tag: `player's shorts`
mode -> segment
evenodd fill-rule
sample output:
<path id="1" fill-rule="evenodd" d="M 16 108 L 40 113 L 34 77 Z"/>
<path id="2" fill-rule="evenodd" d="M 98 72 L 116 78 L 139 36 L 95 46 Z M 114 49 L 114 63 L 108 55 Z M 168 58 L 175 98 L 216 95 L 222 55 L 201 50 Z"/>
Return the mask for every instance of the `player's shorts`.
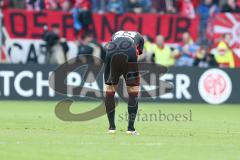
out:
<path id="1" fill-rule="evenodd" d="M 105 69 L 104 75 L 105 83 L 105 84 L 110 85 L 117 85 L 122 74 L 124 78 L 127 86 L 139 86 L 140 77 L 139 76 L 137 60 L 137 52 L 136 47 L 134 43 L 130 38 L 121 37 L 114 40 L 114 41 L 107 44 L 106 47 Z"/>

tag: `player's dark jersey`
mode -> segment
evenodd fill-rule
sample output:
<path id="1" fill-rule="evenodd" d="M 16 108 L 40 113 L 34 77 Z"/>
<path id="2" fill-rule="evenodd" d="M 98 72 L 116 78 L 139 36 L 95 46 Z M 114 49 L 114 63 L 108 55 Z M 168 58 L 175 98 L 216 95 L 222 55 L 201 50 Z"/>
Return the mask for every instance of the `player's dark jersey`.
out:
<path id="1" fill-rule="evenodd" d="M 105 70 L 104 75 L 106 84 L 110 85 L 114 84 L 114 85 L 118 84 L 119 79 L 121 75 L 123 75 L 128 86 L 138 86 L 139 84 L 139 77 L 137 59 L 138 61 L 138 55 L 142 53 L 143 49 L 144 41 L 143 37 L 137 32 L 124 31 L 120 31 L 115 33 L 112 37 L 112 41 L 107 44 L 105 48 L 106 50 L 105 66 Z"/>
<path id="2" fill-rule="evenodd" d="M 144 45 L 144 40 L 141 34 L 137 32 L 133 31 L 119 31 L 117 32 L 112 36 L 112 40 L 113 42 L 117 39 L 121 37 L 125 37 L 133 40 L 134 43 L 137 49 L 138 53 L 138 55 L 141 55 L 143 51 Z"/>

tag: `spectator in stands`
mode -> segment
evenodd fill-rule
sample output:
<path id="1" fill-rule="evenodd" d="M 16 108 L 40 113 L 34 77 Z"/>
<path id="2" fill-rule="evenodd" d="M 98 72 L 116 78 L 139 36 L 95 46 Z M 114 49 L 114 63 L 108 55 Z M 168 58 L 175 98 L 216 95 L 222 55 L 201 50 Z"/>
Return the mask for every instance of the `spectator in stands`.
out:
<path id="1" fill-rule="evenodd" d="M 92 3 L 91 0 L 75 0 L 75 3 L 74 8 L 78 8 L 86 10 L 91 10 Z"/>
<path id="2" fill-rule="evenodd" d="M 199 5 L 201 1 L 202 0 L 191 0 L 194 7 L 195 8 L 197 8 Z"/>
<path id="3" fill-rule="evenodd" d="M 59 4 L 61 8 L 61 10 L 65 12 L 69 12 L 74 4 L 74 1 L 72 0 L 59 0 Z"/>
<path id="4" fill-rule="evenodd" d="M 142 5 L 144 8 L 144 12 L 151 12 L 152 8 L 152 0 L 140 0 L 141 7 Z"/>
<path id="5" fill-rule="evenodd" d="M 202 46 L 197 52 L 194 62 L 194 66 L 202 68 L 213 67 L 218 67 L 218 65 L 215 59 L 214 55 L 213 55 L 208 52 L 208 48 L 207 48 L 204 46 Z"/>
<path id="6" fill-rule="evenodd" d="M 225 12 L 238 13 L 240 12 L 240 8 L 238 6 L 236 2 L 236 0 L 227 0 L 227 2 L 222 8 L 222 12 Z"/>
<path id="7" fill-rule="evenodd" d="M 101 48 L 97 45 L 96 44 L 95 42 L 94 44 L 94 36 L 90 33 L 84 33 L 82 37 L 79 42 L 78 49 L 78 55 L 89 55 L 101 58 Z M 83 57 L 83 63 L 96 63 L 98 62 L 94 61 L 95 59 L 89 57 L 88 59 L 84 59 L 87 57 Z"/>
<path id="8" fill-rule="evenodd" d="M 26 0 L 26 9 L 31 10 L 39 10 L 37 11 L 44 9 L 45 8 L 45 4 L 44 0 Z"/>
<path id="9" fill-rule="evenodd" d="M 189 33 L 188 32 L 184 32 L 186 33 L 183 33 L 182 37 L 182 41 L 183 45 L 193 45 L 194 43 L 194 42 Z"/>
<path id="10" fill-rule="evenodd" d="M 195 44 L 190 35 L 187 31 L 186 33 L 183 34 L 183 43 L 179 48 L 180 53 L 179 58 L 177 61 L 177 66 L 192 66 L 193 64 L 195 55 L 198 48 L 199 47 Z"/>
<path id="11" fill-rule="evenodd" d="M 180 6 L 181 11 L 181 15 L 182 15 L 189 18 L 194 18 L 196 17 L 194 7 L 192 2 L 190 1 L 192 0 L 182 0 L 181 3 L 181 8 Z"/>
<path id="12" fill-rule="evenodd" d="M 157 65 L 158 64 L 168 67 L 169 66 L 173 66 L 175 63 L 175 57 L 171 49 L 168 45 L 165 44 L 165 40 L 163 36 L 162 35 L 158 35 L 156 39 L 156 43 L 153 48 L 154 56 L 154 61 Z"/>
<path id="13" fill-rule="evenodd" d="M 153 55 L 153 46 L 151 38 L 147 36 L 144 36 L 144 47 L 143 54 L 139 56 L 139 59 L 138 60 L 142 62 L 154 62 Z"/>
<path id="14" fill-rule="evenodd" d="M 45 26 L 44 28 L 45 32 L 43 39 L 46 43 L 47 48 L 46 63 L 51 64 L 62 64 L 66 62 L 67 58 L 66 59 L 66 54 L 68 50 L 68 46 L 66 42 L 60 40 L 59 33 L 60 33 L 59 26 L 53 26 L 52 30 L 47 30 L 49 29 Z"/>
<path id="15" fill-rule="evenodd" d="M 142 13 L 144 11 L 144 7 L 141 3 L 140 0 L 128 0 L 126 3 L 126 11 L 132 13 Z"/>
<path id="16" fill-rule="evenodd" d="M 179 5 L 179 1 L 177 0 L 153 0 L 152 3 L 153 12 L 157 12 L 162 14 L 165 13 L 177 13 L 178 11 Z"/>
<path id="17" fill-rule="evenodd" d="M 45 5 L 45 9 L 50 10 L 59 10 L 60 8 L 58 1 L 54 0 L 44 0 Z"/>
<path id="18" fill-rule="evenodd" d="M 113 13 L 118 14 L 122 14 L 124 11 L 123 6 L 124 8 L 122 1 L 120 0 L 109 0 L 109 1 L 107 5 L 107 11 Z"/>
<path id="19" fill-rule="evenodd" d="M 2 0 L 3 9 L 11 8 L 24 9 L 25 7 L 25 0 Z"/>
<path id="20" fill-rule="evenodd" d="M 5 9 L 6 5 L 4 0 L 0 0 L 0 9 Z"/>
<path id="21" fill-rule="evenodd" d="M 105 12 L 108 0 L 92 0 L 92 8 L 93 12 L 104 13 Z"/>
<path id="22" fill-rule="evenodd" d="M 106 54 L 104 46 L 103 47 L 102 43 L 98 42 L 96 38 L 93 33 L 88 33 L 91 37 L 92 40 L 91 41 L 92 45 L 93 43 L 94 51 L 94 56 L 95 56 L 102 59 L 104 62 Z"/>
<path id="23" fill-rule="evenodd" d="M 220 41 L 215 49 L 213 49 L 214 56 L 219 66 L 219 67 L 228 68 L 234 68 L 235 66 L 234 55 L 232 54 L 234 54 L 232 49 L 231 48 L 228 44 L 230 37 L 231 39 L 230 35 L 226 34 L 227 35 L 224 35 L 223 39 Z"/>
<path id="24" fill-rule="evenodd" d="M 89 0 L 77 0 L 72 11 L 74 22 L 74 27 L 76 38 L 78 38 L 79 33 L 88 32 L 89 32 L 91 24 L 93 23 L 92 16 L 91 5 L 91 1 Z"/>
<path id="25" fill-rule="evenodd" d="M 216 6 L 213 2 L 213 0 L 204 0 L 200 5 L 197 10 L 198 14 L 199 12 L 200 18 L 200 25 L 199 30 L 200 28 L 199 32 L 200 38 L 199 40 L 201 44 L 208 45 L 209 43 L 208 39 L 206 37 L 206 30 L 208 23 L 210 17 L 214 15 L 214 14 L 219 12 L 220 10 L 217 5 Z"/>

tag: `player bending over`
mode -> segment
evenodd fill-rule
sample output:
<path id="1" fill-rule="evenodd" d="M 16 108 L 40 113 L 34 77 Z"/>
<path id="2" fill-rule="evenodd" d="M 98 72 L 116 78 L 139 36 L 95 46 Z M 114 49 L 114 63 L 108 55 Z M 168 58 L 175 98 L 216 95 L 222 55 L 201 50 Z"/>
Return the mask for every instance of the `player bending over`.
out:
<path id="1" fill-rule="evenodd" d="M 136 117 L 138 109 L 138 95 L 140 87 L 139 86 L 140 77 L 137 71 L 137 64 L 134 66 L 131 65 L 131 67 L 127 64 L 130 62 L 137 62 L 138 56 L 142 54 L 144 44 L 144 40 L 141 34 L 137 32 L 125 31 L 117 31 L 112 37 L 112 41 L 107 44 L 106 47 L 105 70 L 104 76 L 105 80 L 105 86 L 106 90 L 105 97 L 105 104 L 108 118 L 109 122 L 109 133 L 116 133 L 115 118 L 115 101 L 114 96 L 116 91 L 120 76 L 124 75 L 123 76 L 125 80 L 129 97 L 128 104 L 128 127 L 127 134 L 135 135 L 139 135 L 134 128 L 134 124 Z"/>

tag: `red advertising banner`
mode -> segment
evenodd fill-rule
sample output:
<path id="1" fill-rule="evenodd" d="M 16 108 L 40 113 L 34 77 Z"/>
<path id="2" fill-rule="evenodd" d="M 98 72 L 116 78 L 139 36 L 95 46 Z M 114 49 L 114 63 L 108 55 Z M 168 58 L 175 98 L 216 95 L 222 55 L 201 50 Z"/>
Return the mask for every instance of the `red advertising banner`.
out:
<path id="1" fill-rule="evenodd" d="M 182 34 L 185 32 L 189 32 L 196 41 L 198 34 L 199 18 L 191 19 L 175 15 L 144 14 L 126 14 L 122 15 L 106 14 L 94 14 L 93 17 L 94 21 L 92 27 L 95 34 L 99 42 L 105 42 L 110 40 L 113 33 L 119 30 L 134 30 L 138 31 L 143 34 L 154 38 L 158 35 L 161 34 L 165 36 L 168 43 L 177 43 L 181 41 Z M 13 38 L 41 39 L 43 32 L 43 26 L 46 25 L 50 28 L 58 24 L 62 32 L 62 36 L 67 38 L 69 40 L 75 40 L 73 25 L 73 19 L 71 13 L 68 13 L 53 11 L 31 12 L 22 10 L 4 10 L 4 22 L 9 35 Z"/>

